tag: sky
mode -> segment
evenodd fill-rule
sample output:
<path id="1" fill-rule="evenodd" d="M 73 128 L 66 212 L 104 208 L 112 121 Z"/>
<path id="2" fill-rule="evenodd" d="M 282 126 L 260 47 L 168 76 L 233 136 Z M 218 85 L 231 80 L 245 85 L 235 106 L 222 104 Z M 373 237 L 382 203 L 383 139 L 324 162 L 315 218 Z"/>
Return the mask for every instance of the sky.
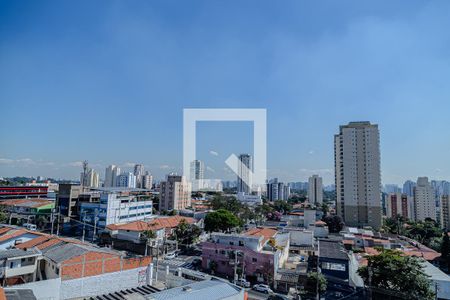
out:
<path id="1" fill-rule="evenodd" d="M 142 163 L 158 179 L 171 172 L 182 172 L 183 108 L 263 108 L 267 110 L 267 156 L 268 178 L 276 177 L 284 181 L 304 181 L 312 174 L 323 175 L 326 185 L 334 182 L 334 164 L 333 135 L 337 133 L 340 125 L 353 121 L 367 120 L 380 126 L 382 183 L 399 183 L 425 175 L 435 179 L 450 179 L 450 2 L 442 1 L 230 1 L 8 1 L 0 0 L 0 176 L 40 176 L 71 179 L 78 179 L 84 159 L 104 177 L 104 168 L 111 163 L 128 170 L 135 163 Z M 207 164 L 207 178 L 235 179 L 223 162 L 232 153 L 253 153 L 253 128 L 250 122 L 201 122 L 197 127 L 197 156 Z"/>

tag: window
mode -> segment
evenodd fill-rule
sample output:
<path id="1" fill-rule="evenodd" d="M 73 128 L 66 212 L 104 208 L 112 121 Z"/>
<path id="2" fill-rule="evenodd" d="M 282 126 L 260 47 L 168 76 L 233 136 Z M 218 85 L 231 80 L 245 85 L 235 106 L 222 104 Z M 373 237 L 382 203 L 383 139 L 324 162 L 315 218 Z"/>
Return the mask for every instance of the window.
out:
<path id="1" fill-rule="evenodd" d="M 230 245 L 234 245 L 234 242 L 230 241 L 229 243 Z"/>
<path id="2" fill-rule="evenodd" d="M 244 246 L 244 242 L 243 241 L 239 241 L 239 246 Z"/>
<path id="3" fill-rule="evenodd" d="M 257 262 L 257 258 L 252 258 L 252 262 Z"/>

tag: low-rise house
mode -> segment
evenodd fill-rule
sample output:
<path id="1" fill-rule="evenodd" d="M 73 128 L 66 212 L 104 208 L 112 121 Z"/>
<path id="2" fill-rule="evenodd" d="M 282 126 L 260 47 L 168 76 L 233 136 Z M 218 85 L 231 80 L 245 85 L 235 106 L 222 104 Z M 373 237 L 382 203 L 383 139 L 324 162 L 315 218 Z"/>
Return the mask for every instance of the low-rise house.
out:
<path id="1" fill-rule="evenodd" d="M 11 199 L 0 201 L 0 205 L 10 216 L 10 224 L 26 223 L 31 222 L 35 223 L 39 217 L 43 217 L 46 222 L 48 222 L 52 210 L 55 206 L 55 202 L 51 200 L 33 198 L 31 199 Z"/>
<path id="2" fill-rule="evenodd" d="M 136 252 L 141 254 L 145 252 L 145 244 L 147 241 L 146 231 L 151 231 L 155 234 L 155 238 L 151 239 L 151 243 L 150 246 L 163 245 L 167 238 L 172 235 L 173 231 L 183 219 L 187 224 L 193 224 L 200 225 L 201 221 L 188 217 L 177 216 L 159 217 L 146 221 L 138 221 L 122 224 L 112 224 L 107 226 L 107 231 L 110 233 L 114 247 L 118 249 L 124 249 Z"/>
<path id="3" fill-rule="evenodd" d="M 282 267 L 288 257 L 289 249 L 289 233 L 280 233 L 275 229 L 257 227 L 241 234 L 212 233 L 209 241 L 202 243 L 202 265 L 204 269 L 209 269 L 216 273 L 228 276 L 232 278 L 236 267 L 237 273 L 243 273 L 242 277 L 246 278 L 251 281 L 263 282 L 267 282 L 271 283 L 278 269 Z"/>
<path id="4" fill-rule="evenodd" d="M 10 249 L 19 244 L 34 239 L 43 235 L 45 235 L 36 231 L 31 231 L 24 228 L 19 227 L 15 226 L 5 226 L 0 228 L 0 251 L 3 250 Z"/>
<path id="5" fill-rule="evenodd" d="M 326 277 L 340 281 L 349 282 L 349 262 L 350 260 L 347 251 L 339 240 L 334 240 L 318 239 L 318 246 L 319 264 L 321 271 Z"/>
<path id="6" fill-rule="evenodd" d="M 36 281 L 35 280 L 38 260 L 42 253 L 37 249 L 33 248 L 24 250 L 20 249 L 12 249 L 0 251 L 0 280 L 1 286 L 5 286 L 24 283 Z"/>

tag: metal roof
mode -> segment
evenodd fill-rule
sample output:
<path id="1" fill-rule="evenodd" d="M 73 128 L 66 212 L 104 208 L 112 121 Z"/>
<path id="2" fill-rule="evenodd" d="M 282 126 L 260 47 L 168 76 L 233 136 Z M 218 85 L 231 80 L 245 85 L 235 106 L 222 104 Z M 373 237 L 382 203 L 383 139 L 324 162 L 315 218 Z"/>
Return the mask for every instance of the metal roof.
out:
<path id="1" fill-rule="evenodd" d="M 130 296 L 134 294 L 138 294 L 144 296 L 154 293 L 159 292 L 160 290 L 150 285 L 143 285 L 145 286 L 141 286 L 127 289 L 107 294 L 106 294 L 84 298 L 84 299 L 89 300 L 122 300 L 131 299 Z"/>
<path id="2" fill-rule="evenodd" d="M 346 251 L 343 246 L 340 242 L 336 241 L 318 240 L 319 246 L 319 257 L 322 258 L 327 258 L 345 260 L 349 260 L 349 258 Z"/>
<path id="3" fill-rule="evenodd" d="M 14 249 L 4 250 L 0 251 L 0 259 L 16 258 L 21 257 L 33 256 L 37 256 L 41 254 L 41 253 L 38 249 L 32 248 L 26 251 L 21 249 Z"/>
<path id="4" fill-rule="evenodd" d="M 84 254 L 88 252 L 101 252 L 116 255 L 120 255 L 116 252 L 111 250 L 93 247 L 94 246 L 85 245 L 81 244 L 67 243 L 68 244 L 54 246 L 47 248 L 43 250 L 44 256 L 48 258 L 57 263 L 59 263 Z"/>
<path id="5" fill-rule="evenodd" d="M 194 283 L 187 285 L 158 292 L 145 297 L 148 300 L 195 300 L 211 300 L 222 299 L 230 297 L 237 295 L 241 293 L 242 289 L 236 286 L 221 280 L 213 279 Z"/>

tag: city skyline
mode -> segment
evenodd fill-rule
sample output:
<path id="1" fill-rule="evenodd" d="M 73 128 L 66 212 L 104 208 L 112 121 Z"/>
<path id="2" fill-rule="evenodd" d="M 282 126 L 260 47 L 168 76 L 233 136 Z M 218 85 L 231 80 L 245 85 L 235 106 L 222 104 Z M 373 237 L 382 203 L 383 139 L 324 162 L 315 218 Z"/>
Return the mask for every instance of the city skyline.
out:
<path id="1" fill-rule="evenodd" d="M 141 163 L 159 180 L 172 171 L 181 174 L 182 156 L 182 109 L 187 108 L 267 108 L 268 178 L 280 178 L 281 182 L 306 181 L 313 174 L 321 175 L 325 185 L 334 183 L 333 138 L 341 124 L 363 120 L 380 125 L 381 182 L 398 184 L 424 176 L 438 180 L 450 180 L 449 160 L 450 140 L 445 137 L 448 121 L 450 87 L 446 83 L 450 71 L 446 66 L 450 61 L 446 31 L 450 22 L 445 13 L 450 7 L 450 3 L 410 1 L 407 6 L 386 2 L 375 8 L 363 3 L 329 3 L 325 5 L 291 2 L 276 7 L 262 1 L 257 11 L 251 1 L 236 9 L 232 3 L 221 4 L 198 1 L 195 5 L 155 2 L 138 5 L 116 2 L 81 2 L 75 7 L 67 3 L 25 2 L 0 3 L 0 66 L 0 101 L 3 113 L 0 122 L 0 176 L 40 176 L 78 180 L 82 161 L 86 159 L 103 179 L 106 166 L 117 164 L 122 170 L 131 171 L 135 163 Z M 231 153 L 251 153 L 251 124 L 209 124 L 204 121 L 198 129 L 198 158 L 205 162 L 205 178 L 234 179 L 235 175 L 224 170 L 224 160 Z M 21 5 L 29 5 L 30 10 L 23 10 Z"/>

